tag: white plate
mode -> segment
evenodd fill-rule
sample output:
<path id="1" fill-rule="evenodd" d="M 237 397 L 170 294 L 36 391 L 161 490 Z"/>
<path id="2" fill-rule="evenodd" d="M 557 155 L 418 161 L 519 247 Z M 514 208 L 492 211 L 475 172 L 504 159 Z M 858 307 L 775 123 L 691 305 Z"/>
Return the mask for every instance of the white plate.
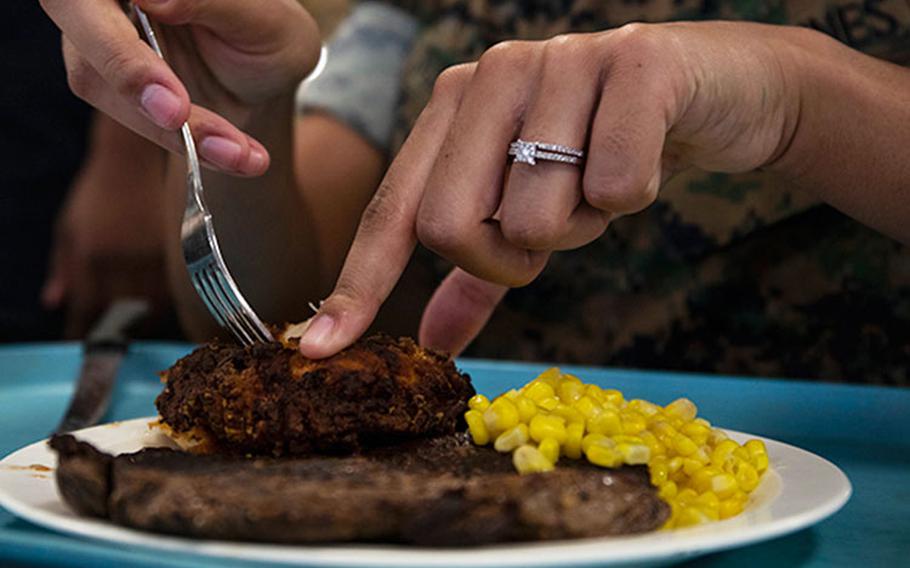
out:
<path id="1" fill-rule="evenodd" d="M 635 536 L 524 544 L 512 544 L 476 548 L 426 549 L 402 546 L 353 545 L 317 546 L 292 546 L 192 540 L 123 528 L 104 521 L 76 516 L 61 502 L 52 473 L 36 466 L 56 467 L 56 456 L 43 441 L 22 448 L 0 461 L 0 504 L 14 514 L 35 524 L 58 531 L 121 544 L 219 557 L 311 566 L 401 567 L 406 566 L 557 566 L 661 564 L 773 538 L 813 525 L 838 511 L 851 495 L 850 483 L 842 471 L 826 460 L 796 447 L 764 438 L 772 464 L 743 514 L 728 520 L 688 529 L 661 531 Z M 162 445 L 162 438 L 146 429 L 151 417 L 93 427 L 77 433 L 78 437 L 109 453 L 132 452 L 151 445 Z M 756 437 L 729 431 L 732 438 L 738 441 Z"/>

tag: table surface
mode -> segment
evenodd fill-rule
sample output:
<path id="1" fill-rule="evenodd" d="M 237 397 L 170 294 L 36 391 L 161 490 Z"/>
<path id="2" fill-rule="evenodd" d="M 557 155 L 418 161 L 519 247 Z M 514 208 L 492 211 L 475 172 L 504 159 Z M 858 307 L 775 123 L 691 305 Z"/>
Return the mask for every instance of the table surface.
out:
<path id="1" fill-rule="evenodd" d="M 823 456 L 844 470 L 853 484 L 854 495 L 840 513 L 814 527 L 783 538 L 694 560 L 693 565 L 712 567 L 807 566 L 910 566 L 910 437 L 907 425 L 910 414 L 910 390 L 790 381 L 577 367 L 564 367 L 587 381 L 620 388 L 630 398 L 643 398 L 664 404 L 683 395 L 697 402 L 701 414 L 720 426 L 784 441 Z M 18 345 L 0 347 L 0 456 L 44 437 L 54 428 L 69 401 L 81 356 L 78 344 Z M 221 560 L 208 562 L 200 557 L 135 550 L 53 533 L 19 520 L 0 508 L 0 566 L 116 566 L 120 567 L 199 566 L 250 566 Z M 155 374 L 191 348 L 183 344 L 146 343 L 134 345 L 120 372 L 107 421 L 154 415 L 153 399 L 162 388 Z M 458 366 L 470 373 L 479 392 L 496 394 L 525 382 L 547 366 L 462 359 Z"/>

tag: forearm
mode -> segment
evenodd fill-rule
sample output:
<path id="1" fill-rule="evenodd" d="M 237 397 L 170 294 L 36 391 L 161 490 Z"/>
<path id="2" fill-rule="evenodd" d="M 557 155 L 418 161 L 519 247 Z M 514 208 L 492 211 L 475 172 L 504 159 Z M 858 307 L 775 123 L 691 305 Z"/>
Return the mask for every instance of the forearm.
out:
<path id="1" fill-rule="evenodd" d="M 293 167 L 293 103 L 289 96 L 259 110 L 245 113 L 239 126 L 261 141 L 270 150 L 271 166 L 262 177 L 240 178 L 203 170 L 205 199 L 212 212 L 216 233 L 228 267 L 249 302 L 265 321 L 278 322 L 299 318 L 305 313 L 306 303 L 316 297 L 317 268 L 312 224 L 294 180 Z M 217 330 L 211 317 L 205 311 L 189 282 L 183 260 L 179 239 L 180 227 L 186 195 L 184 157 L 171 156 L 167 176 L 168 210 L 167 221 L 169 278 L 182 322 L 189 336 L 198 340 L 210 338 Z"/>
<path id="2" fill-rule="evenodd" d="M 789 52 L 792 72 L 799 85 L 800 111 L 786 150 L 771 168 L 850 216 L 905 243 L 910 243 L 910 80 L 910 70 L 863 55 L 819 34 L 803 31 L 798 48 Z"/>

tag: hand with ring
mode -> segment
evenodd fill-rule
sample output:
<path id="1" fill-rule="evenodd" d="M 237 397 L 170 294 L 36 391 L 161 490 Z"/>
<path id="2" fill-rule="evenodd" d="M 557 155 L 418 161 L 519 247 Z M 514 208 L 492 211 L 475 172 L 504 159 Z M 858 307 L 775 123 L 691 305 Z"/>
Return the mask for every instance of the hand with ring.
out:
<path id="1" fill-rule="evenodd" d="M 805 175 L 807 158 L 814 160 L 816 181 L 838 188 L 837 169 L 846 161 L 838 151 L 863 152 L 832 131 L 825 112 L 838 111 L 851 97 L 863 101 L 862 80 L 874 85 L 885 73 L 886 64 L 856 53 L 811 30 L 742 23 L 711 22 L 650 25 L 634 24 L 602 33 L 567 35 L 540 42 L 507 42 L 490 48 L 477 63 L 452 67 L 439 77 L 432 96 L 365 213 L 337 284 L 300 341 L 303 354 L 323 358 L 350 344 L 366 330 L 404 268 L 418 241 L 458 266 L 438 288 L 424 314 L 419 337 L 423 344 L 457 353 L 479 332 L 508 287 L 524 286 L 536 278 L 554 252 L 580 247 L 600 237 L 614 218 L 643 210 L 657 198 L 659 189 L 675 172 L 691 166 L 714 172 L 742 172 L 768 167 L 795 179 Z M 830 199 L 848 211 L 854 197 L 841 193 Z M 826 81 L 842 91 L 840 98 L 819 92 Z M 821 136 L 830 141 L 828 154 L 819 155 L 815 149 Z M 848 67 L 855 74 L 855 84 L 838 79 Z M 879 225 L 884 231 L 899 226 L 893 219 Z M 854 115 L 842 113 L 847 123 Z"/>

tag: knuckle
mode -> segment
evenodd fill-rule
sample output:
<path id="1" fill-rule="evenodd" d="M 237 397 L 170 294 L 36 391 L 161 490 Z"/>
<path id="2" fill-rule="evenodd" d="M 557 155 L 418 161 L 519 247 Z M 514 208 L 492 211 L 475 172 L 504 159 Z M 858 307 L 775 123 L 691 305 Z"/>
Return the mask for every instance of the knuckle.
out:
<path id="1" fill-rule="evenodd" d="M 453 256 L 462 248 L 463 238 L 459 229 L 459 225 L 446 216 L 421 212 L 417 219 L 415 229 L 418 240 L 429 249 L 447 258 Z"/>
<path id="2" fill-rule="evenodd" d="M 505 239 L 517 247 L 530 250 L 551 250 L 560 237 L 562 232 L 560 225 L 556 220 L 543 216 L 524 216 L 517 220 L 512 217 L 504 216 L 501 221 L 500 228 Z"/>
<path id="3" fill-rule="evenodd" d="M 517 68 L 523 67 L 526 64 L 530 54 L 534 48 L 535 42 L 514 40 L 508 40 L 494 45 L 485 52 L 481 57 L 478 63 L 478 69 L 487 72 L 495 74 L 506 72 L 513 72 Z"/>
<path id="4" fill-rule="evenodd" d="M 620 171 L 608 173 L 586 172 L 583 182 L 583 192 L 585 200 L 594 207 L 603 211 L 622 213 L 628 213 L 640 211 L 646 207 L 656 199 L 656 192 L 634 172 L 628 168 Z"/>
<path id="5" fill-rule="evenodd" d="M 473 74 L 474 68 L 474 64 L 460 64 L 446 68 L 437 78 L 434 85 L 432 97 L 435 100 L 450 100 L 459 98 L 461 93 Z"/>
<path id="6" fill-rule="evenodd" d="M 83 58 L 79 56 L 74 56 L 66 60 L 67 83 L 71 91 L 80 98 L 87 101 L 91 100 L 97 88 L 97 78 L 91 65 Z"/>
<path id="7" fill-rule="evenodd" d="M 648 24 L 637 22 L 626 24 L 615 30 L 610 37 L 612 40 L 612 50 L 620 56 L 624 54 L 635 55 L 639 55 L 643 53 L 650 53 L 657 47 L 660 42 L 658 28 L 652 24 Z"/>
<path id="8" fill-rule="evenodd" d="M 119 43 L 112 43 L 107 50 L 106 54 L 99 67 L 100 73 L 119 89 L 122 94 L 135 94 L 147 82 L 150 70 L 147 63 L 139 58 L 133 57 L 125 46 Z"/>

